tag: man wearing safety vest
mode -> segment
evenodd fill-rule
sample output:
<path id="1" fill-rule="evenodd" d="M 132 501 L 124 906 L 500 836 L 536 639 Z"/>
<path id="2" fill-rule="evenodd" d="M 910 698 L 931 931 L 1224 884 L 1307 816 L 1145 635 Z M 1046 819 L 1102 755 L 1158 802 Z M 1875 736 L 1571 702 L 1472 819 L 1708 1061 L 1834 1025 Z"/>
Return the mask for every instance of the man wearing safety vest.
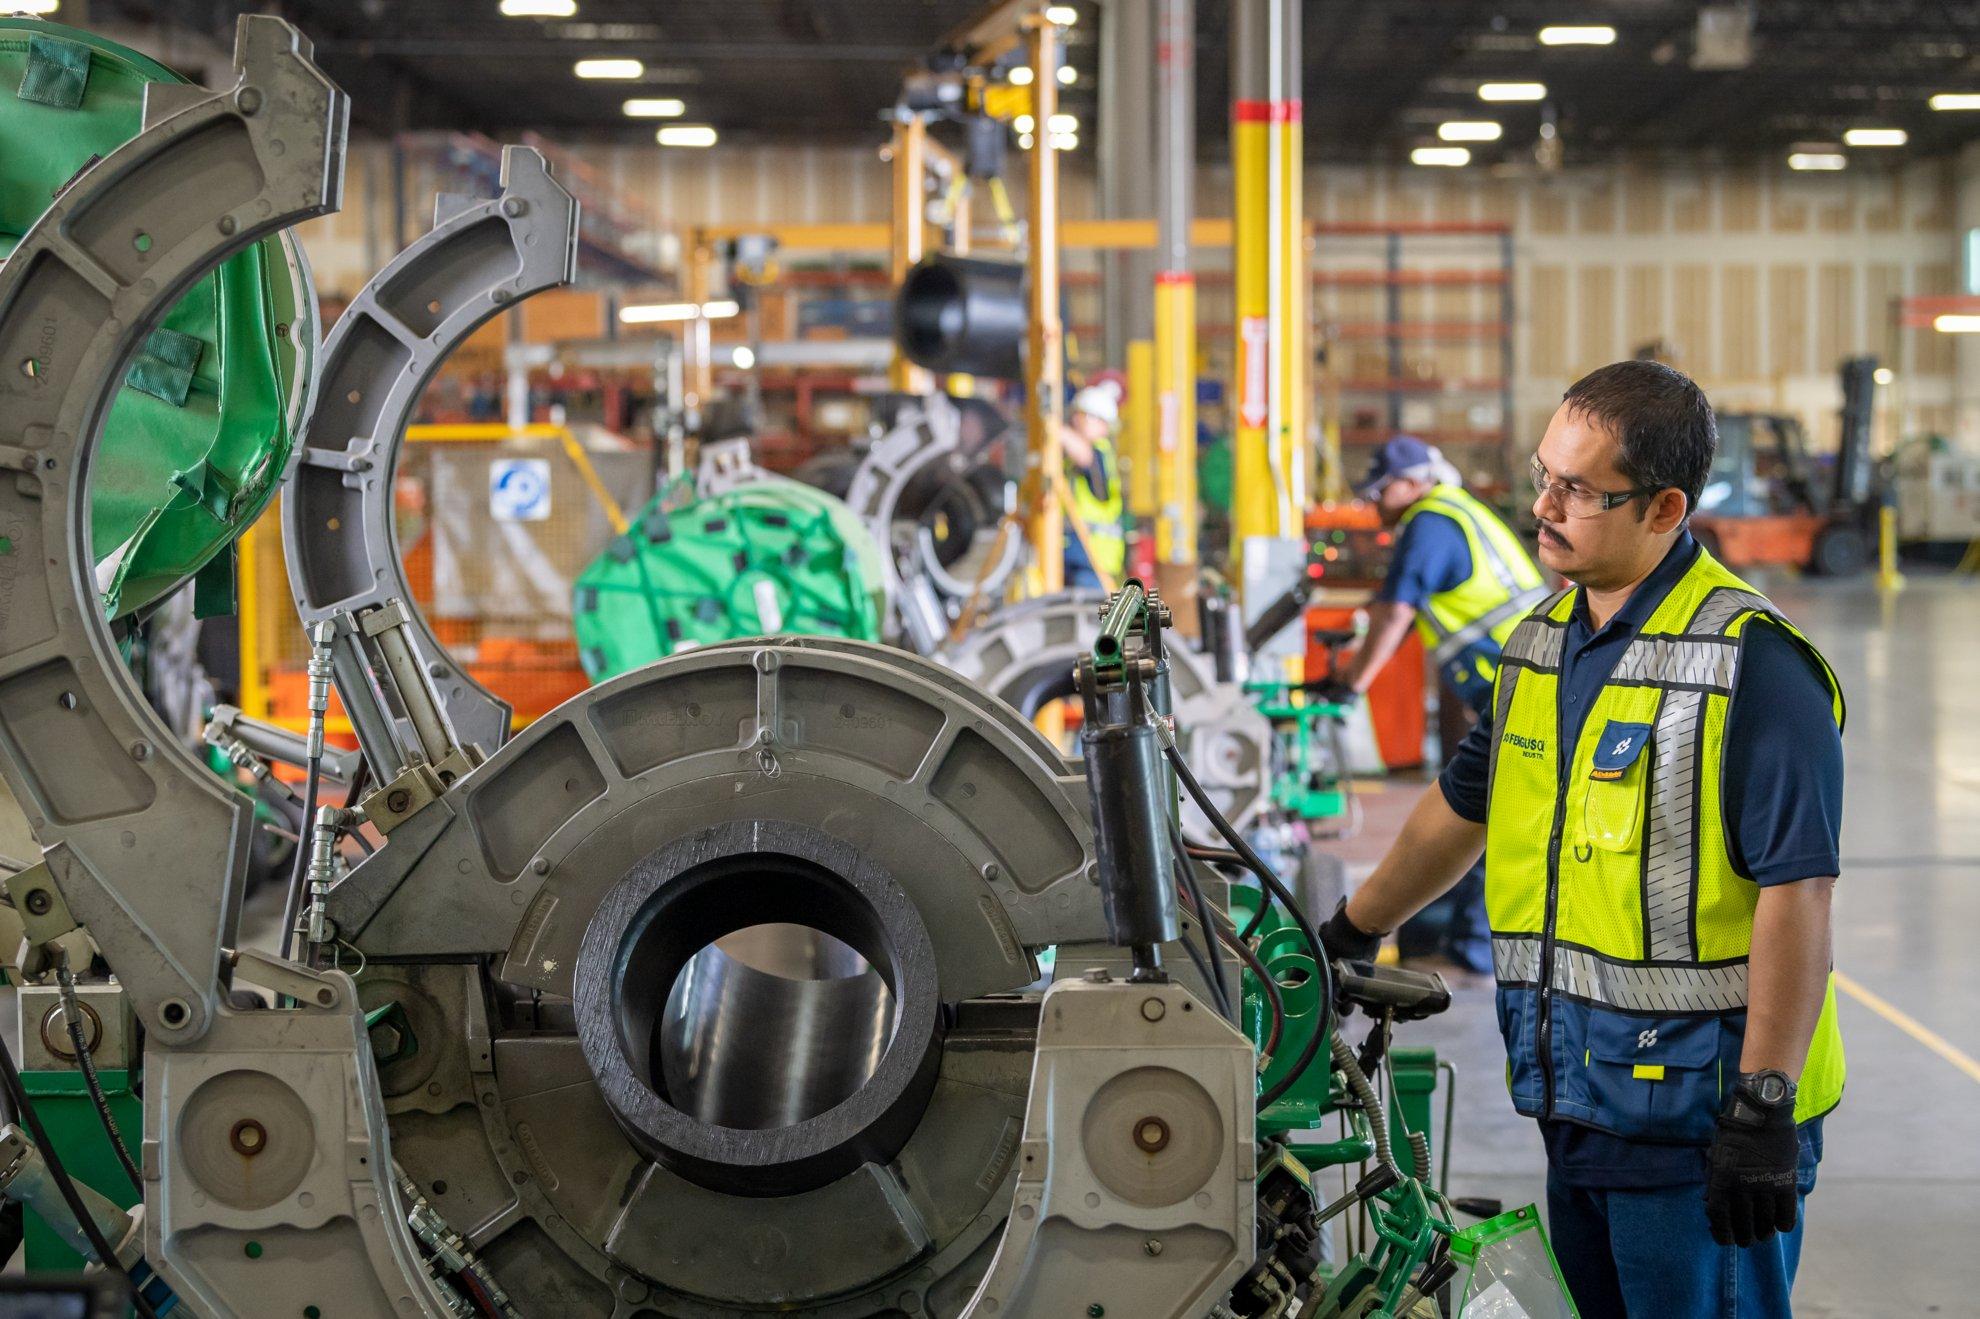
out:
<path id="1" fill-rule="evenodd" d="M 1414 623 L 1446 687 L 1482 718 L 1487 715 L 1502 648 L 1518 621 L 1547 595 L 1543 577 L 1526 550 L 1497 514 L 1462 488 L 1461 476 L 1437 449 L 1414 436 L 1398 435 L 1383 444 L 1357 493 L 1376 507 L 1384 525 L 1399 532 L 1385 579 L 1370 607 L 1368 634 L 1338 677 L 1342 696 L 1362 696 L 1397 652 Z M 1492 968 L 1482 860 L 1446 893 L 1397 931 L 1399 950 L 1405 959 L 1442 958 L 1465 972 L 1487 976 Z"/>
<path id="2" fill-rule="evenodd" d="M 1831 973 L 1830 902 L 1839 866 L 1843 696 L 1824 658 L 1763 596 L 1705 553 L 1686 528 L 1713 459 L 1717 431 L 1707 399 L 1685 375 L 1658 363 L 1634 361 L 1598 369 L 1569 388 L 1532 461 L 1541 562 L 1578 585 L 1543 601 L 1506 641 L 1492 705 L 1371 876 L 1328 920 L 1321 937 L 1335 955 L 1369 957 L 1384 933 L 1450 886 L 1484 848 L 1498 1000 L 1513 1106 L 1539 1120 L 1548 1156 L 1551 1242 L 1585 1316 L 1786 1316 L 1827 1113 L 1841 1098 L 1845 1069 Z"/>
<path id="3" fill-rule="evenodd" d="M 1121 582 L 1126 558 L 1123 493 L 1113 435 L 1120 421 L 1120 394 L 1116 386 L 1104 383 L 1085 387 L 1073 395 L 1060 438 L 1073 507 L 1085 529 L 1085 544 L 1069 522 L 1065 535 L 1065 583 L 1066 587 L 1100 587 Z"/>

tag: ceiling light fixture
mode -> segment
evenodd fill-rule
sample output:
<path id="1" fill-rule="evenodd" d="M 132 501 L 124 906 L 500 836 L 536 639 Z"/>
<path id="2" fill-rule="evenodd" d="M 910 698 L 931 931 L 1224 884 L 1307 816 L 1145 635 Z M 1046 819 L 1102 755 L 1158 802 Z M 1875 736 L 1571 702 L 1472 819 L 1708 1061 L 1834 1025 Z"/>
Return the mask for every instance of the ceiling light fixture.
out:
<path id="1" fill-rule="evenodd" d="M 1895 372 L 1889 367 L 1878 367 L 1873 372 L 1873 381 L 1879 385 L 1891 385 L 1895 380 Z"/>
<path id="2" fill-rule="evenodd" d="M 1068 86 L 1075 84 L 1078 78 L 1078 73 L 1075 67 L 1069 64 L 1060 66 L 1057 72 L 1057 79 L 1060 84 Z"/>
<path id="3" fill-rule="evenodd" d="M 1502 126 L 1494 121 L 1447 121 L 1439 125 L 1438 137 L 1445 142 L 1486 142 L 1499 140 L 1503 131 Z"/>
<path id="4" fill-rule="evenodd" d="M 1537 38 L 1542 46 L 1606 46 L 1615 43 L 1617 35 L 1616 28 L 1606 25 L 1554 25 L 1541 28 Z"/>
<path id="5" fill-rule="evenodd" d="M 1909 135 L 1902 128 L 1855 128 L 1847 130 L 1843 135 L 1844 141 L 1848 146 L 1863 147 L 1895 147 L 1905 145 Z"/>
<path id="6" fill-rule="evenodd" d="M 1941 93 L 1933 95 L 1929 102 L 1931 108 L 1936 111 L 1967 111 L 1980 110 L 1980 93 L 1967 92 L 1965 93 Z"/>
<path id="7" fill-rule="evenodd" d="M 499 10 L 503 16 L 515 18 L 572 18 L 576 12 L 576 0 L 500 0 Z"/>
<path id="8" fill-rule="evenodd" d="M 731 361 L 736 368 L 747 371 L 752 368 L 756 361 L 756 356 L 752 348 L 746 345 L 739 345 L 732 350 Z"/>
<path id="9" fill-rule="evenodd" d="M 718 140 L 717 130 L 713 126 L 685 124 L 663 126 L 656 132 L 656 140 L 660 146 L 690 148 L 706 148 L 714 146 Z"/>
<path id="10" fill-rule="evenodd" d="M 1536 82 L 1482 83 L 1477 90 L 1480 100 L 1493 103 L 1537 102 L 1546 99 L 1547 89 L 1545 84 Z"/>
<path id="11" fill-rule="evenodd" d="M 1028 65 L 1020 64 L 1011 69 L 1008 80 L 1012 86 L 1023 86 L 1030 85 L 1034 79 L 1033 69 Z"/>
<path id="12" fill-rule="evenodd" d="M 1426 146 L 1415 148 L 1411 153 L 1411 162 L 1419 166 L 1458 167 L 1470 164 L 1471 152 L 1466 147 L 1434 147 Z"/>
<path id="13" fill-rule="evenodd" d="M 1059 26 L 1069 27 L 1077 24 L 1079 17 L 1077 9 L 1070 5 L 1051 5 L 1043 12 L 1047 21 Z"/>
<path id="14" fill-rule="evenodd" d="M 733 300 L 718 300 L 697 305 L 692 303 L 640 304 L 630 305 L 620 309 L 618 318 L 622 324 L 649 324 L 683 322 L 696 319 L 697 315 L 709 319 L 726 319 L 739 314 L 739 305 Z"/>
<path id="15" fill-rule="evenodd" d="M 676 118 L 685 113 L 685 102 L 676 98 L 634 98 L 625 101 L 623 108 L 626 116 L 636 118 Z"/>
<path id="16" fill-rule="evenodd" d="M 577 61 L 573 69 L 578 78 L 592 80 L 628 80 L 640 78 L 644 72 L 643 62 L 637 59 L 623 58 L 591 58 Z"/>
<path id="17" fill-rule="evenodd" d="M 1057 113 L 1050 116 L 1048 123 L 1049 130 L 1055 134 L 1076 133 L 1080 126 L 1078 118 L 1070 113 Z"/>
<path id="18" fill-rule="evenodd" d="M 1968 314 L 1943 314 L 1934 318 L 1933 327 L 1936 331 L 1944 333 L 1980 333 L 1980 315 Z"/>
<path id="19" fill-rule="evenodd" d="M 1020 114 L 1013 119 L 1012 127 L 1018 134 L 1029 134 L 1035 129 L 1035 121 L 1033 116 L 1029 114 Z"/>
<path id="20" fill-rule="evenodd" d="M 1847 158 L 1843 153 L 1831 151 L 1802 151 L 1790 153 L 1787 162 L 1790 169 L 1800 171 L 1840 171 L 1847 167 Z"/>
<path id="21" fill-rule="evenodd" d="M 55 13 L 59 8 L 60 0 L 9 0 L 7 12 L 36 17 L 44 17 Z"/>

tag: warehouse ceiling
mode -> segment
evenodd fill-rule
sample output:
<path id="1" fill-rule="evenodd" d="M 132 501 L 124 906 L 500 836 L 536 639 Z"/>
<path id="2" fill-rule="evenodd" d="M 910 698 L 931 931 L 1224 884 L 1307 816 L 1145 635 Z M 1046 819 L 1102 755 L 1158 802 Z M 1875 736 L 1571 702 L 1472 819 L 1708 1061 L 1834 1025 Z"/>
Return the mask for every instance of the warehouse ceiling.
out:
<path id="1" fill-rule="evenodd" d="M 1310 157 L 1338 161 L 1402 160 L 1450 117 L 1495 118 L 1505 125 L 1502 141 L 1472 147 L 1479 163 L 1529 161 L 1550 116 L 1566 161 L 1609 158 L 1623 150 L 1688 158 L 1777 154 L 1802 143 L 1836 143 L 1849 127 L 1904 127 L 1911 140 L 1891 157 L 1939 153 L 1980 132 L 1980 113 L 1934 113 L 1926 103 L 1935 92 L 1980 91 L 1980 6 L 1959 0 L 1779 0 L 1701 5 L 1694 0 L 1306 0 L 1304 93 Z M 280 8 L 314 37 L 323 65 L 352 92 L 360 126 L 378 131 L 399 127 L 651 135 L 652 123 L 626 120 L 620 105 L 629 96 L 680 97 L 691 120 L 716 125 L 729 141 L 876 140 L 903 72 L 983 4 L 974 0 L 581 0 L 571 20 L 503 18 L 493 0 L 287 0 Z M 1198 0 L 1200 123 L 1205 158 L 1225 156 L 1229 0 Z M 223 34 L 242 5 L 225 0 L 95 0 L 90 12 Z M 1093 115 L 1099 18 L 1097 0 L 1078 0 L 1069 109 Z M 1545 24 L 1611 24 L 1618 35 L 1611 46 L 1541 47 L 1535 36 Z M 579 81 L 571 71 L 578 58 L 638 57 L 646 67 L 638 82 Z M 1544 104 L 1483 106 L 1475 90 L 1485 81 L 1541 81 L 1549 91 Z"/>

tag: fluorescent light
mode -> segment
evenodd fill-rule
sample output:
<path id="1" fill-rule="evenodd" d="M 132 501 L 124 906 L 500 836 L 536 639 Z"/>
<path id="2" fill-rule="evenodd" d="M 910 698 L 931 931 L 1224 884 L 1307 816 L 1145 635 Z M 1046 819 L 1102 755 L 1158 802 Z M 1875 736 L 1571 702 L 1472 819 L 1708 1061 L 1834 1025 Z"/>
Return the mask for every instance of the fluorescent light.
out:
<path id="1" fill-rule="evenodd" d="M 705 125 L 668 125 L 657 129 L 656 141 L 663 146 L 690 148 L 705 148 L 714 146 L 718 139 L 718 132 L 714 127 Z"/>
<path id="2" fill-rule="evenodd" d="M 1044 15 L 1047 21 L 1059 26 L 1071 27 L 1078 22 L 1079 15 L 1077 9 L 1070 5 L 1051 5 L 1046 8 Z"/>
<path id="3" fill-rule="evenodd" d="M 636 98 L 626 100 L 622 107 L 627 116 L 637 118 L 676 118 L 685 113 L 685 102 L 676 98 Z"/>
<path id="4" fill-rule="evenodd" d="M 1050 145 L 1054 150 L 1065 151 L 1072 151 L 1078 147 L 1079 141 L 1077 134 L 1053 134 L 1050 139 Z"/>
<path id="5" fill-rule="evenodd" d="M 746 345 L 739 345 L 732 350 L 731 359 L 733 365 L 739 369 L 748 370 L 754 366 L 756 357 L 752 349 Z"/>
<path id="6" fill-rule="evenodd" d="M 1860 147 L 1894 147 L 1904 145 L 1908 139 L 1907 131 L 1897 128 L 1854 128 L 1846 131 L 1843 136 L 1846 145 Z"/>
<path id="7" fill-rule="evenodd" d="M 1440 140 L 1451 142 L 1486 142 L 1499 140 L 1503 133 L 1502 125 L 1493 121 L 1448 121 L 1439 125 L 1438 134 Z"/>
<path id="8" fill-rule="evenodd" d="M 1057 72 L 1057 79 L 1060 84 L 1069 86 L 1076 83 L 1078 76 L 1075 66 L 1068 64 L 1060 67 Z"/>
<path id="9" fill-rule="evenodd" d="M 1023 86 L 1030 85 L 1034 79 L 1033 69 L 1028 65 L 1021 64 L 1012 68 L 1009 75 L 1009 83 L 1014 86 Z"/>
<path id="10" fill-rule="evenodd" d="M 1980 315 L 1970 314 L 1941 314 L 1934 319 L 1933 328 L 1941 333 L 1980 333 Z"/>
<path id="11" fill-rule="evenodd" d="M 517 18 L 570 18 L 576 14 L 575 0 L 501 0 L 499 10 L 503 16 Z"/>
<path id="12" fill-rule="evenodd" d="M 1035 129 L 1035 118 L 1029 114 L 1020 114 L 1014 118 L 1012 125 L 1014 130 L 1020 134 L 1029 134 Z"/>
<path id="13" fill-rule="evenodd" d="M 582 79 L 611 80 L 628 80 L 640 78 L 644 73 L 644 63 L 638 59 L 620 58 L 594 58 L 577 61 L 574 67 L 575 75 Z"/>
<path id="14" fill-rule="evenodd" d="M 1541 28 L 1538 34 L 1538 41 L 1545 46 L 1562 46 L 1581 45 L 1606 46 L 1615 43 L 1617 33 L 1614 27 L 1606 25 L 1554 25 Z"/>
<path id="15" fill-rule="evenodd" d="M 1030 133 L 1021 133 L 1018 138 L 1018 144 L 1021 150 L 1030 150 L 1034 144 L 1034 136 Z"/>
<path id="16" fill-rule="evenodd" d="M 1052 133 L 1057 134 L 1076 133 L 1079 128 L 1079 119 L 1072 113 L 1056 113 L 1049 117 L 1048 128 Z"/>
<path id="17" fill-rule="evenodd" d="M 1931 96 L 1929 103 L 1931 108 L 1936 111 L 1967 111 L 1980 110 L 1980 93 L 1941 93 Z"/>
<path id="18" fill-rule="evenodd" d="M 731 300 L 719 300 L 698 305 L 691 303 L 639 304 L 622 307 L 618 316 L 622 324 L 648 324 L 680 322 L 696 319 L 697 315 L 710 319 L 725 319 L 738 315 L 739 305 Z"/>
<path id="19" fill-rule="evenodd" d="M 1412 162 L 1420 166 L 1457 167 L 1467 165 L 1471 158 L 1470 151 L 1464 147 L 1426 147 L 1415 148 L 1411 153 Z"/>
<path id="20" fill-rule="evenodd" d="M 1518 102 L 1537 102 L 1545 99 L 1547 92 L 1546 84 L 1535 82 L 1482 83 L 1477 91 L 1481 100 L 1495 103 Z"/>
<path id="21" fill-rule="evenodd" d="M 1846 156 L 1839 152 L 1796 152 L 1790 154 L 1787 162 L 1790 169 L 1801 171 L 1839 171 L 1846 168 L 1847 162 Z"/>
<path id="22" fill-rule="evenodd" d="M 1893 370 L 1887 367 L 1877 367 L 1873 373 L 1873 379 L 1876 384 L 1883 385 L 1888 385 L 1894 382 L 1895 374 Z"/>
<path id="23" fill-rule="evenodd" d="M 55 13 L 59 8 L 60 0 L 8 0 L 6 12 L 31 16 L 43 17 Z"/>

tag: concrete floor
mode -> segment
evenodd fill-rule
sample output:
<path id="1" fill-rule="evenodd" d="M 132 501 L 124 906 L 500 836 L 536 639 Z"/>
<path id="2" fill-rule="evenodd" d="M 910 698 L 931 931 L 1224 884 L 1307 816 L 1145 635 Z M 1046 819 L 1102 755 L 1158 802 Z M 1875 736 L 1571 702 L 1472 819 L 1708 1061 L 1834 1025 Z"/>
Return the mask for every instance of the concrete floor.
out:
<path id="1" fill-rule="evenodd" d="M 1839 1009 L 1851 1069 L 1847 1095 L 1826 1124 L 1826 1151 L 1809 1211 L 1795 1311 L 1808 1319 L 1980 1314 L 1980 1257 L 1972 1229 L 1980 1214 L 1980 1003 L 1980 696 L 1980 580 L 1913 575 L 1902 593 L 1885 602 L 1871 585 L 1787 580 L 1760 584 L 1823 650 L 1841 677 L 1849 707 L 1843 869 L 1836 907 L 1836 963 L 1858 992 L 1845 987 Z M 1533 1124 L 1513 1113 L 1499 1081 L 1504 1061 L 1487 988 L 1463 994 L 1447 1016 L 1407 1032 L 1407 1041 L 1435 1044 L 1460 1066 L 1452 1193 L 1497 1196 L 1511 1205 L 1544 1200 L 1541 1146 Z M 1368 799 L 1368 827 L 1350 850 L 1351 873 L 1363 874 L 1421 789 L 1397 783 Z M 1907 1025 L 1939 1040 L 1951 1057 L 1908 1032 Z"/>

